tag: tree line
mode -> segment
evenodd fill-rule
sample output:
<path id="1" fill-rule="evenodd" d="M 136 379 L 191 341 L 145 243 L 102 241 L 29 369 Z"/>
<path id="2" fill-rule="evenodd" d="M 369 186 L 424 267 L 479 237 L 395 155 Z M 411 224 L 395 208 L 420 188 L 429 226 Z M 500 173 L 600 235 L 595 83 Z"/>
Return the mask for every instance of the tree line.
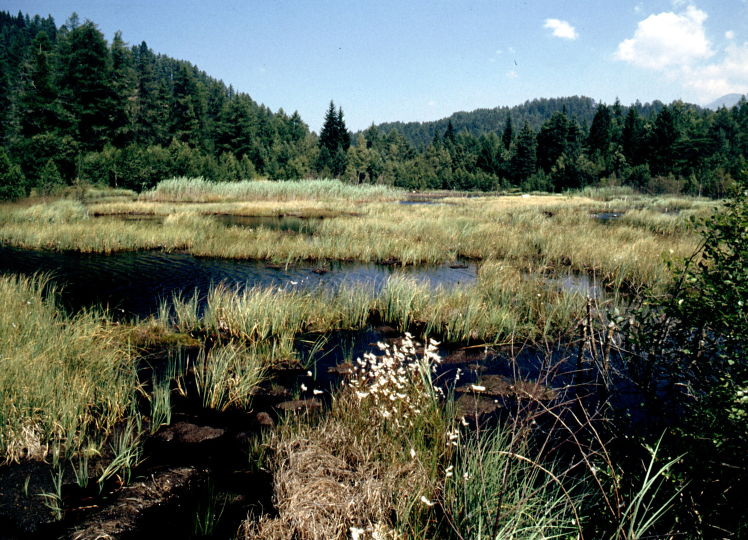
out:
<path id="1" fill-rule="evenodd" d="M 394 184 L 410 188 L 433 189 L 489 189 L 517 187 L 527 190 L 560 191 L 603 183 L 630 185 L 640 190 L 652 192 L 679 192 L 723 197 L 738 182 L 748 180 L 748 104 L 744 97 L 736 106 L 712 111 L 678 101 L 665 105 L 623 107 L 617 100 L 613 105 L 597 104 L 588 127 L 566 109 L 563 99 L 552 100 L 560 109 L 550 113 L 535 129 L 527 118 L 520 126 L 514 118 L 522 118 L 528 107 L 520 106 L 517 116 L 511 109 L 500 129 L 490 129 L 480 134 L 480 123 L 458 130 L 449 118 L 442 132 L 435 130 L 429 143 L 419 150 L 396 125 L 386 136 L 380 127 L 373 126 L 359 134 L 351 156 L 366 164 L 372 177 L 383 175 Z M 427 129 L 433 129 L 437 123 L 428 123 Z M 569 98 L 578 105 L 579 98 Z"/>
<path id="2" fill-rule="evenodd" d="M 198 175 L 221 181 L 264 176 L 293 179 L 309 173 L 316 140 L 298 113 L 275 112 L 203 72 L 190 63 L 154 53 L 145 42 L 129 47 L 118 32 L 110 44 L 92 21 L 81 22 L 75 13 L 59 29 L 52 18 L 0 12 L 0 176 L 0 190 L 18 195 L 33 189 L 44 191 L 77 179 L 137 189 L 150 187 L 163 178 L 178 175 Z"/>
<path id="3" fill-rule="evenodd" d="M 215 181 L 257 178 L 289 179 L 313 176 L 339 177 L 349 181 L 384 183 L 412 189 L 493 190 L 511 188 L 557 191 L 602 183 L 630 185 L 651 192 L 668 191 L 720 196 L 748 175 L 748 105 L 744 99 L 732 109 L 707 110 L 682 102 L 623 105 L 595 103 L 591 98 L 575 97 L 534 100 L 513 108 L 481 109 L 434 122 L 381 124 L 353 134 L 346 127 L 342 109 L 330 101 L 319 136 L 312 132 L 297 113 L 275 112 L 203 72 L 190 63 L 154 53 L 145 42 L 129 47 L 118 32 L 109 44 L 95 24 L 72 15 L 59 29 L 52 18 L 0 12 L 0 198 L 20 197 L 33 190 L 42 194 L 78 180 L 142 190 L 170 176 L 202 176 Z"/>

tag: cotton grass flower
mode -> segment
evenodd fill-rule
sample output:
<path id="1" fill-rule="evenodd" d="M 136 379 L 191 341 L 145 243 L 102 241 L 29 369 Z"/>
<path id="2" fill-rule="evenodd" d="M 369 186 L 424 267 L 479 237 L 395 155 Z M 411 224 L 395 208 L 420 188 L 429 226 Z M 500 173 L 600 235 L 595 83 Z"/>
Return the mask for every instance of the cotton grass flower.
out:
<path id="1" fill-rule="evenodd" d="M 436 342 L 430 341 L 420 357 L 417 353 L 418 344 L 413 341 L 412 335 L 406 333 L 399 343 L 392 346 L 379 342 L 377 346 L 381 354 L 367 353 L 356 360 L 349 382 L 356 396 L 361 401 L 371 405 L 375 416 L 392 421 L 396 427 L 413 426 L 415 420 L 435 397 L 443 395 L 440 388 L 435 388 L 432 382 L 432 376 L 441 360 L 436 347 Z"/>
<path id="2" fill-rule="evenodd" d="M 426 497 L 425 496 L 421 496 L 420 499 L 421 502 L 427 506 L 429 506 L 430 507 L 435 505 L 436 503 L 431 501 Z"/>

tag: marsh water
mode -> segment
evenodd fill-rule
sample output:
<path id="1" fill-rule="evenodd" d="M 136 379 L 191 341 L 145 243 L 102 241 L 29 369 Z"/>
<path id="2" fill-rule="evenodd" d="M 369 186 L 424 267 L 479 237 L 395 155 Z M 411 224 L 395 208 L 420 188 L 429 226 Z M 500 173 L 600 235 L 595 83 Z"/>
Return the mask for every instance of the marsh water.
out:
<path id="1" fill-rule="evenodd" d="M 61 291 L 60 297 L 63 305 L 72 310 L 99 305 L 109 308 L 119 315 L 145 317 L 155 313 L 162 301 L 171 299 L 174 294 L 191 295 L 196 292 L 200 295 L 206 294 L 211 287 L 220 283 L 241 289 L 254 286 L 304 290 L 321 288 L 334 291 L 346 286 L 367 287 L 378 293 L 390 277 L 397 275 L 410 277 L 427 283 L 432 287 L 451 287 L 473 283 L 476 279 L 477 267 L 473 262 L 457 265 L 413 266 L 403 267 L 370 263 L 349 263 L 327 262 L 323 264 L 301 263 L 287 265 L 271 265 L 264 261 L 200 258 L 189 254 L 152 251 L 125 252 L 108 255 L 26 250 L 0 246 L 0 273 L 16 273 L 29 275 L 41 272 L 48 274 Z"/>

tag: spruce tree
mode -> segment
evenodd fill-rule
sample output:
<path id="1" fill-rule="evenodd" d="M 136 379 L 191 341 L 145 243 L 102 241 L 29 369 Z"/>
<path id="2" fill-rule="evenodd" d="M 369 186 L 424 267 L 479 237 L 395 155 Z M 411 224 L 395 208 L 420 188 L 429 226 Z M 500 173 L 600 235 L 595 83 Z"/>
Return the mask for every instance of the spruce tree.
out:
<path id="1" fill-rule="evenodd" d="M 443 139 L 445 143 L 453 145 L 456 143 L 456 134 L 455 129 L 452 123 L 451 119 L 450 119 L 446 128 Z"/>
<path id="2" fill-rule="evenodd" d="M 99 150 L 107 142 L 112 126 L 110 112 L 111 99 L 109 50 L 103 35 L 93 22 L 88 21 L 79 25 L 76 18 L 71 17 L 68 23 L 67 31 L 63 34 L 59 49 L 60 72 L 59 85 L 61 100 L 75 127 L 72 134 L 86 150 Z"/>
<path id="3" fill-rule="evenodd" d="M 530 176 L 535 173 L 536 167 L 536 137 L 528 123 L 525 123 L 517 138 L 514 152 L 511 158 L 511 174 L 512 178 L 517 185 L 523 182 Z"/>
<path id="4" fill-rule="evenodd" d="M 507 151 L 509 150 L 513 139 L 513 130 L 511 117 L 508 115 L 505 124 L 502 135 L 502 142 L 504 146 Z"/>
<path id="5" fill-rule="evenodd" d="M 109 109 L 112 123 L 111 128 L 110 142 L 119 147 L 126 145 L 132 138 L 133 134 L 131 120 L 134 115 L 133 104 L 136 93 L 136 75 L 131 51 L 127 49 L 120 32 L 116 32 L 111 47 L 111 92 Z"/>
<path id="6" fill-rule="evenodd" d="M 592 121 L 588 138 L 588 146 L 591 157 L 597 154 L 603 157 L 607 156 L 608 150 L 612 137 L 612 122 L 610 110 L 606 105 L 600 104 L 597 109 Z"/>
<path id="7" fill-rule="evenodd" d="M 344 122 L 342 108 L 336 109 L 332 99 L 325 115 L 323 126 L 320 132 L 319 143 L 320 150 L 317 162 L 317 168 L 319 172 L 324 172 L 329 171 L 333 176 L 337 177 L 344 174 L 347 162 L 346 152 L 350 146 L 350 136 Z"/>
<path id="8" fill-rule="evenodd" d="M 60 126 L 61 115 L 57 101 L 57 94 L 52 76 L 49 58 L 52 50 L 52 44 L 45 31 L 41 31 L 36 37 L 32 45 L 33 51 L 33 58 L 27 83 L 24 87 L 20 97 L 20 136 L 29 137 L 54 130 Z"/>

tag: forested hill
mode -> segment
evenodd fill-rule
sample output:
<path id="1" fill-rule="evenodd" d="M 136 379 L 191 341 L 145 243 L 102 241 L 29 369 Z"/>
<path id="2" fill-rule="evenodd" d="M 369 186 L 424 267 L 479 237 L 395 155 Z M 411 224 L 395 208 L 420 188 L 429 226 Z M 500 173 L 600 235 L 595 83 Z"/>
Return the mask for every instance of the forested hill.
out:
<path id="1" fill-rule="evenodd" d="M 109 44 L 95 24 L 72 16 L 59 28 L 53 19 L 0 12 L 0 200 L 53 192 L 79 181 L 142 190 L 173 176 L 202 176 L 212 181 L 249 179 L 260 176 L 275 179 L 335 177 L 349 181 L 389 184 L 410 189 L 492 190 L 502 188 L 557 191 L 599 184 L 623 184 L 651 192 L 683 192 L 721 196 L 748 182 L 748 102 L 745 98 L 730 109 L 707 110 L 683 102 L 624 105 L 596 103 L 589 97 L 537 99 L 518 106 L 462 112 L 436 122 L 381 124 L 350 137 L 342 111 L 330 101 L 319 136 L 311 132 L 297 113 L 274 112 L 187 62 L 155 53 L 144 42 L 130 47 L 118 33 Z"/>
<path id="2" fill-rule="evenodd" d="M 308 128 L 296 112 L 290 116 L 281 111 L 275 112 L 203 72 L 190 63 L 153 52 L 144 42 L 134 46 L 127 45 L 119 33 L 109 45 L 95 23 L 72 16 L 59 28 L 52 18 L 0 12 L 0 140 L 5 150 L 20 167 L 29 186 L 45 182 L 67 182 L 77 177 L 140 188 L 170 175 L 203 173 L 213 179 L 232 179 L 266 175 L 278 178 L 297 177 L 308 172 L 308 144 L 315 145 Z"/>
<path id="3" fill-rule="evenodd" d="M 529 100 L 520 105 L 510 107 L 502 106 L 490 109 L 482 108 L 467 112 L 461 111 L 439 120 L 427 122 L 390 122 L 377 125 L 379 130 L 386 133 L 393 129 L 402 134 L 409 143 L 421 150 L 434 140 L 435 135 L 442 136 L 450 122 L 456 132 L 465 132 L 477 137 L 485 134 L 502 132 L 509 117 L 514 127 L 520 127 L 527 123 L 535 132 L 555 113 L 564 112 L 585 128 L 590 126 L 596 112 L 597 104 L 592 98 L 584 96 L 574 96 L 570 97 L 544 98 Z M 638 102 L 632 105 L 641 116 L 648 117 L 658 113 L 665 105 L 659 100 L 652 103 L 642 104 Z M 629 107 L 615 105 L 624 115 Z"/>

